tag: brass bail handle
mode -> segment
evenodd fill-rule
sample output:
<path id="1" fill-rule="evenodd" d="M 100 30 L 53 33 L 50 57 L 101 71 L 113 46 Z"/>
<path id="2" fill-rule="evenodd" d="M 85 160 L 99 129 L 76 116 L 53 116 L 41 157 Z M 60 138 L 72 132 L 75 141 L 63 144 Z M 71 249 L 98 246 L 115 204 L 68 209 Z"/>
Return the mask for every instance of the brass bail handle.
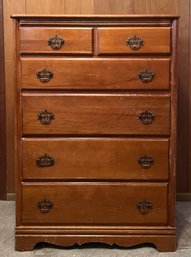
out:
<path id="1" fill-rule="evenodd" d="M 48 39 L 48 45 L 51 46 L 52 49 L 55 50 L 59 50 L 64 44 L 64 40 L 63 38 L 56 35 Z"/>
<path id="2" fill-rule="evenodd" d="M 138 50 L 142 47 L 144 46 L 144 40 L 138 36 L 137 35 L 133 35 L 133 36 L 127 39 L 127 41 L 126 41 L 128 46 L 133 50 Z"/>

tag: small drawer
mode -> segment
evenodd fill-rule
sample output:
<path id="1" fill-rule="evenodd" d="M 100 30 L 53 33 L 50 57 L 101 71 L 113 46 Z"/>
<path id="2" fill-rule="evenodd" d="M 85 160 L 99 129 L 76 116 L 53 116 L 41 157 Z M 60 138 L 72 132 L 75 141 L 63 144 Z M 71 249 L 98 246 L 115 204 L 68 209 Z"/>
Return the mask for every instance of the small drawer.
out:
<path id="1" fill-rule="evenodd" d="M 20 53 L 42 53 L 63 54 L 92 54 L 92 28 L 74 28 L 52 27 L 20 27 Z"/>
<path id="2" fill-rule="evenodd" d="M 170 47 L 171 43 L 170 41 L 171 35 L 171 27 L 139 27 L 119 28 L 98 28 L 98 53 L 101 54 L 142 54 L 140 53 L 147 54 L 167 54 L 171 51 Z"/>
<path id="3" fill-rule="evenodd" d="M 167 225 L 167 184 L 157 183 L 152 184 L 146 183 L 100 183 L 96 182 L 92 183 L 78 183 L 72 182 L 74 183 L 26 183 L 22 184 L 22 202 L 22 224 L 43 225 L 113 225 Z"/>
<path id="4" fill-rule="evenodd" d="M 144 90 L 149 90 L 170 89 L 170 58 L 90 58 L 37 58 L 21 58 L 21 88 L 27 88 L 42 89 L 47 88 L 53 89 L 57 88 L 68 89 L 86 89 L 90 90 L 97 89 L 110 89 L 117 90 L 121 89 Z"/>
<path id="5" fill-rule="evenodd" d="M 23 180 L 31 179 L 33 180 L 46 179 L 87 180 L 105 180 L 103 179 L 111 180 L 118 179 L 122 180 L 126 179 L 147 180 L 168 179 L 168 155 L 169 139 L 143 139 L 113 138 L 50 138 L 28 139 L 26 138 L 22 140 L 22 147 L 23 155 L 22 159 L 23 167 Z"/>
<path id="6" fill-rule="evenodd" d="M 54 134 L 68 134 L 73 135 L 90 134 L 99 135 L 97 134 L 120 135 L 124 134 L 135 135 L 169 135 L 170 121 L 170 96 L 163 94 L 150 95 L 138 94 L 107 94 L 69 93 L 22 93 L 23 135 L 32 134 L 36 135 L 39 134 L 49 135 Z"/>

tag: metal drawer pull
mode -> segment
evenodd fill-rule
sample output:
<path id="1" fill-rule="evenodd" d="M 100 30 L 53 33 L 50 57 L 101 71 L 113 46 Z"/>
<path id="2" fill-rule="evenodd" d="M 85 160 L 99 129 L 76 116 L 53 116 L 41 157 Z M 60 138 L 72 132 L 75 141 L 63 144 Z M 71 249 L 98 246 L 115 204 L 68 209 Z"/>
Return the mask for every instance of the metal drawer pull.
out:
<path id="1" fill-rule="evenodd" d="M 127 45 L 133 50 L 137 50 L 141 48 L 143 45 L 144 47 L 144 43 L 143 39 L 142 39 L 139 37 L 135 35 L 133 35 L 133 36 L 127 39 Z"/>
<path id="2" fill-rule="evenodd" d="M 57 50 L 61 48 L 64 43 L 64 39 L 62 37 L 58 37 L 57 35 L 54 36 L 48 39 L 48 45 L 50 45 L 52 49 Z"/>
<path id="3" fill-rule="evenodd" d="M 138 164 L 140 164 L 141 167 L 145 169 L 152 167 L 150 166 L 154 164 L 154 161 L 152 157 L 145 155 L 143 156 L 142 156 L 137 160 Z"/>
<path id="4" fill-rule="evenodd" d="M 54 165 L 54 158 L 46 154 L 45 154 L 41 156 L 39 156 L 36 160 L 36 165 L 40 167 L 49 167 Z"/>
<path id="5" fill-rule="evenodd" d="M 148 213 L 152 208 L 152 203 L 148 201 L 144 200 L 141 201 L 136 204 L 137 209 L 141 212 L 140 213 L 144 215 Z"/>
<path id="6" fill-rule="evenodd" d="M 43 69 L 37 72 L 36 75 L 39 80 L 41 80 L 39 81 L 45 83 L 49 81 L 50 81 L 51 77 L 52 79 L 54 74 L 52 74 L 54 73 L 45 68 L 43 68 Z"/>
<path id="7" fill-rule="evenodd" d="M 154 121 L 155 115 L 154 113 L 146 110 L 147 111 L 142 112 L 138 115 L 138 119 L 139 119 L 141 120 L 143 124 L 150 124 Z"/>
<path id="8" fill-rule="evenodd" d="M 44 199 L 38 202 L 37 203 L 37 208 L 40 209 L 41 213 L 48 213 L 50 210 L 51 209 L 53 208 L 53 203 L 50 201 L 46 199 Z"/>
<path id="9" fill-rule="evenodd" d="M 52 122 L 50 121 L 54 119 L 54 114 L 52 112 L 48 112 L 45 108 L 45 110 L 41 112 L 37 115 L 38 120 L 40 120 L 41 124 L 46 125 L 50 124 Z"/>
<path id="10" fill-rule="evenodd" d="M 138 77 L 141 81 L 145 83 L 150 82 L 154 79 L 155 75 L 155 73 L 147 69 L 146 69 L 142 71 L 138 74 Z"/>

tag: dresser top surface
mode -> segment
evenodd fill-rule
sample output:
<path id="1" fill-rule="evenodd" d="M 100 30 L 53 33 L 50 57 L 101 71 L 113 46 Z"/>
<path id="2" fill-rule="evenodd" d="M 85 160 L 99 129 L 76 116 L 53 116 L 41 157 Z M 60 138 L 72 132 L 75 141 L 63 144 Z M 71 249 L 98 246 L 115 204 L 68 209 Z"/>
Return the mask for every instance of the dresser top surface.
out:
<path id="1" fill-rule="evenodd" d="M 11 18 L 20 19 L 72 19 L 78 19 L 82 18 L 87 19 L 93 19 L 97 18 L 106 19 L 129 19 L 169 19 L 178 19 L 179 17 L 178 15 L 168 14 L 146 14 L 120 15 L 106 14 L 102 15 L 98 14 L 84 15 L 73 15 L 75 14 L 67 15 L 44 15 L 22 14 L 15 14 L 11 15 Z"/>

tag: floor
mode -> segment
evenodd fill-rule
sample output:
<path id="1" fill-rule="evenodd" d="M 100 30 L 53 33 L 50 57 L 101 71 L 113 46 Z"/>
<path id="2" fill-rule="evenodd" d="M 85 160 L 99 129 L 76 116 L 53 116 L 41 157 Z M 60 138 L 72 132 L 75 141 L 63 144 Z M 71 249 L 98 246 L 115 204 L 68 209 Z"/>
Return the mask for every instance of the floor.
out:
<path id="1" fill-rule="evenodd" d="M 191 257 L 191 202 L 177 202 L 177 226 L 178 248 L 176 252 L 170 253 L 160 253 L 152 247 L 147 246 L 143 246 L 135 247 L 128 249 L 116 248 L 98 244 L 79 247 L 74 247 L 67 249 L 52 246 L 48 245 L 42 245 L 37 248 L 33 251 L 29 252 L 18 252 L 14 251 L 14 241 L 15 205 L 13 201 L 0 201 L 0 257 L 13 257 L 22 256 L 29 257 L 33 256 L 46 257 L 58 257 L 62 256 L 69 257 L 172 257 Z"/>

